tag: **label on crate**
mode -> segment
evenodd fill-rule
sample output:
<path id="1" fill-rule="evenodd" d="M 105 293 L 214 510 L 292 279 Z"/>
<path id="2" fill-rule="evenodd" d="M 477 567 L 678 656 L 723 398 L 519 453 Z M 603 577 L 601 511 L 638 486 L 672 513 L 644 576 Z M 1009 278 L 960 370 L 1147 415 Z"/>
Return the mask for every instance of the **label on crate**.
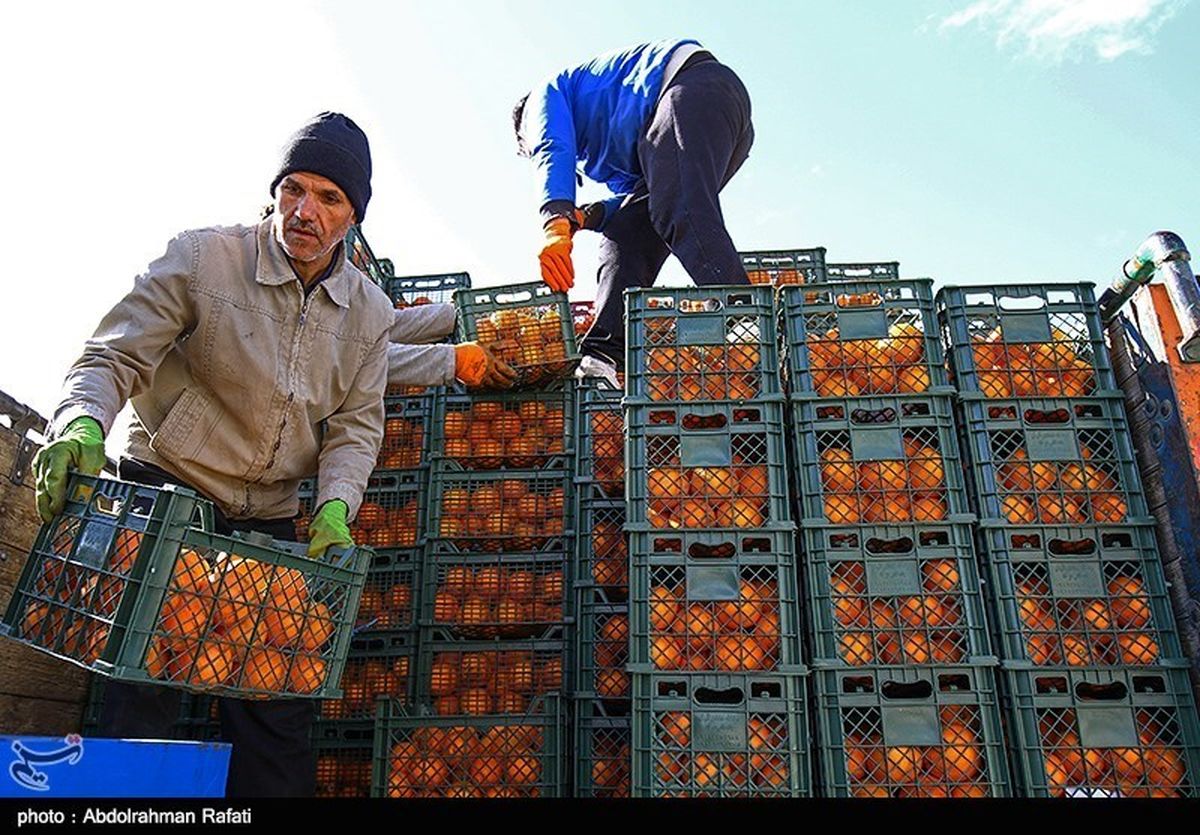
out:
<path id="1" fill-rule="evenodd" d="M 1025 437 L 1028 461 L 1048 461 L 1081 460 L 1081 455 L 1077 442 L 1076 432 L 1072 429 L 1030 429 L 1025 430 Z"/>
<path id="2" fill-rule="evenodd" d="M 1055 597 L 1066 598 L 1105 598 L 1108 594 L 1101 564 L 1086 562 L 1051 562 L 1047 565 L 1052 593 Z"/>
<path id="3" fill-rule="evenodd" d="M 94 518 L 88 520 L 80 532 L 72 560 L 94 569 L 99 569 L 104 565 L 117 529 L 115 523 L 104 519 Z"/>
<path id="4" fill-rule="evenodd" d="M 882 729 L 885 745 L 890 747 L 905 746 L 942 746 L 943 742 L 937 705 L 923 706 L 891 707 L 885 706 L 881 708 Z"/>
<path id="5" fill-rule="evenodd" d="M 869 560 L 866 563 L 866 573 L 867 595 L 874 597 L 917 596 L 922 594 L 922 586 L 918 563 L 914 561 L 901 562 L 887 561 L 876 563 Z"/>
<path id="6" fill-rule="evenodd" d="M 1080 744 L 1085 748 L 1140 748 L 1141 744 L 1135 725 L 1133 712 L 1126 706 L 1109 708 L 1081 703 L 1076 710 L 1079 732 Z"/>
<path id="7" fill-rule="evenodd" d="M 726 335 L 726 329 L 725 318 L 718 316 L 703 316 L 694 318 L 681 315 L 676 322 L 677 345 L 701 345 L 724 344 Z"/>
<path id="8" fill-rule="evenodd" d="M 713 601 L 718 600 L 740 600 L 739 569 L 735 566 L 707 566 L 705 567 L 687 567 L 686 578 L 687 598 L 694 601 L 699 600 Z"/>
<path id="9" fill-rule="evenodd" d="M 1053 341 L 1049 320 L 1044 311 L 1023 313 L 1003 313 L 999 314 L 1000 328 L 1004 341 L 1008 343 L 1044 343 Z"/>
<path id="10" fill-rule="evenodd" d="M 852 456 L 855 461 L 893 460 L 906 458 L 900 427 L 870 428 L 855 427 L 851 431 Z"/>
<path id="11" fill-rule="evenodd" d="M 889 337 L 889 324 L 887 318 L 887 311 L 882 307 L 872 309 L 852 310 L 839 310 L 837 314 L 838 330 L 838 337 L 840 341 L 867 339 L 883 339 Z"/>
<path id="12" fill-rule="evenodd" d="M 679 448 L 680 466 L 685 467 L 728 467 L 732 465 L 732 447 L 728 436 L 711 437 L 688 435 L 684 434 L 679 439 Z"/>
<path id="13" fill-rule="evenodd" d="M 742 752 L 747 750 L 747 718 L 742 712 L 711 712 L 696 710 L 692 714 L 692 748 L 697 751 L 712 752 Z"/>

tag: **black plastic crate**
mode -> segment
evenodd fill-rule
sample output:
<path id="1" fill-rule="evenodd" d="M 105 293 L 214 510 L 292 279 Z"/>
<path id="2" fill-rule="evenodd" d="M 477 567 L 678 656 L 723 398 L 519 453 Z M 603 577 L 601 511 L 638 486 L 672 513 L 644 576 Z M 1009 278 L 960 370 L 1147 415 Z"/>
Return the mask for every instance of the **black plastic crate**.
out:
<path id="1" fill-rule="evenodd" d="M 826 281 L 825 247 L 806 249 L 743 252 L 739 254 L 750 283 L 756 285 L 782 286 Z"/>
<path id="2" fill-rule="evenodd" d="M 459 290 L 453 295 L 458 311 L 458 335 L 460 341 L 478 341 L 490 347 L 496 355 L 517 370 L 517 379 L 514 388 L 542 388 L 567 381 L 580 359 L 571 311 L 566 294 L 553 291 L 541 282 L 528 283 Z"/>
<path id="3" fill-rule="evenodd" d="M 629 525 L 634 528 L 664 529 L 759 528 L 790 523 L 783 420 L 786 405 L 781 401 L 746 404 L 718 403 L 662 404 L 627 407 L 628 434 L 626 449 Z"/>
<path id="4" fill-rule="evenodd" d="M 440 629 L 422 629 L 419 642 L 416 700 L 420 704 L 429 705 L 432 714 L 442 716 L 459 714 L 482 715 L 525 713 L 536 697 L 554 693 L 564 695 L 569 691 L 571 642 L 564 627 L 553 637 L 531 640 L 463 640 Z"/>
<path id="5" fill-rule="evenodd" d="M 316 759 L 316 797 L 366 798 L 371 796 L 374 743 L 374 721 L 342 722 L 314 722 L 311 740 Z"/>
<path id="6" fill-rule="evenodd" d="M 425 473 L 419 470 L 406 470 L 395 472 L 376 471 L 369 477 L 367 487 L 357 515 L 350 525 L 351 536 L 357 545 L 368 545 L 376 549 L 411 549 L 422 545 L 425 535 L 423 509 L 425 494 Z M 300 509 L 295 523 L 299 540 L 307 540 L 307 531 L 316 503 L 315 481 L 303 482 L 300 489 Z"/>
<path id="7" fill-rule="evenodd" d="M 575 694 L 611 705 L 615 703 L 627 703 L 631 696 L 631 679 L 627 666 L 630 660 L 630 603 L 600 602 L 581 592 L 575 631 Z"/>
<path id="8" fill-rule="evenodd" d="M 1144 666 L 1175 662 L 1183 658 L 1152 525 L 1021 528 L 1006 524 L 981 530 L 994 605 L 996 633 L 1005 658 L 1041 666 Z"/>
<path id="9" fill-rule="evenodd" d="M 713 287 L 633 289 L 625 293 L 627 333 L 626 392 L 634 402 L 683 402 L 701 400 L 751 400 L 781 392 L 772 288 L 768 286 L 748 287 Z"/>
<path id="10" fill-rule="evenodd" d="M 973 495 L 980 519 L 1017 525 L 1061 525 L 1124 524 L 1153 521 L 1147 510 L 1122 399 L 1116 396 L 1078 399 L 973 400 L 962 403 L 962 428 L 971 469 Z"/>
<path id="11" fill-rule="evenodd" d="M 342 695 L 340 699 L 321 701 L 318 713 L 322 720 L 350 720 L 367 719 L 375 715 L 376 704 L 382 698 L 406 702 L 412 701 L 415 686 L 416 642 L 417 634 L 415 630 L 401 630 L 393 632 L 360 633 L 353 639 L 341 681 Z"/>
<path id="12" fill-rule="evenodd" d="M 802 534 L 809 593 L 806 607 L 813 626 L 815 665 L 884 667 L 941 664 L 984 664 L 996 662 L 989 639 L 971 528 L 965 525 L 906 525 L 805 528 Z"/>
<path id="13" fill-rule="evenodd" d="M 1118 391 L 1092 283 L 1073 284 L 1019 284 L 978 287 L 941 287 L 936 298 L 955 385 L 967 397 L 1075 397 L 1099 395 Z"/>
<path id="14" fill-rule="evenodd" d="M 934 798 L 1007 797 L 1010 792 L 994 666 L 939 666 L 896 668 L 844 667 L 815 671 L 817 698 L 822 797 L 899 797 Z"/>
<path id="15" fill-rule="evenodd" d="M 383 708 L 376 722 L 374 796 L 397 798 L 542 798 L 566 796 L 566 740 L 568 723 L 561 697 L 541 697 L 518 715 L 483 717 L 475 715 L 431 716 L 395 705 Z"/>
<path id="16" fill-rule="evenodd" d="M 577 403 L 576 434 L 578 440 L 575 471 L 577 490 L 590 498 L 606 498 L 623 501 L 625 493 L 625 418 L 622 403 L 624 391 L 611 388 L 599 378 L 586 378 L 578 384 L 576 396 Z"/>
<path id="17" fill-rule="evenodd" d="M 629 592 L 629 558 L 628 535 L 624 530 L 627 514 L 626 503 L 622 500 L 577 498 L 577 511 L 575 587 L 588 596 L 584 599 L 615 603 L 628 601 Z"/>
<path id="18" fill-rule="evenodd" d="M 431 426 L 435 399 L 429 395 L 416 397 L 385 397 L 385 432 L 377 459 L 376 469 L 388 471 L 415 470 L 428 464 L 430 456 Z"/>
<path id="19" fill-rule="evenodd" d="M 455 557 L 431 557 L 425 562 L 422 601 L 422 625 L 439 628 L 447 634 L 465 638 L 488 638 L 521 639 L 536 638 L 560 628 L 572 619 L 569 592 L 571 585 L 569 552 L 559 553 L 499 554 L 466 555 Z"/>
<path id="20" fill-rule="evenodd" d="M 826 273 L 828 281 L 850 281 L 899 279 L 899 263 L 895 261 L 889 262 L 877 262 L 831 263 L 826 265 Z"/>
<path id="21" fill-rule="evenodd" d="M 806 697 L 807 678 L 802 674 L 713 675 L 660 673 L 635 675 L 632 723 L 633 753 L 632 793 L 636 797 L 805 797 L 811 795 L 811 766 Z"/>
<path id="22" fill-rule="evenodd" d="M 632 669 L 659 672 L 751 673 L 796 667 L 801 661 L 797 562 L 793 529 L 775 530 L 640 532 L 631 533 L 630 649 Z"/>
<path id="23" fill-rule="evenodd" d="M 605 708 L 588 698 L 573 699 L 574 713 L 573 720 L 574 734 L 573 745 L 574 783 L 572 796 L 580 798 L 626 798 L 631 796 L 631 717 L 628 712 L 620 716 L 609 715 Z"/>
<path id="24" fill-rule="evenodd" d="M 433 439 L 433 453 L 444 470 L 567 469 L 573 465 L 575 407 L 571 386 L 559 391 L 492 395 L 447 393 L 436 398 Z"/>
<path id="25" fill-rule="evenodd" d="M 1186 666 L 1099 669 L 1010 669 L 1003 672 L 1010 744 L 1025 797 L 1195 797 L 1200 795 L 1200 729 Z"/>
<path id="26" fill-rule="evenodd" d="M 785 288 L 779 295 L 779 312 L 786 387 L 793 396 L 848 397 L 900 394 L 950 393 L 934 308 L 932 279 L 898 279 L 887 278 Z"/>
<path id="27" fill-rule="evenodd" d="M 949 397 L 905 395 L 888 397 L 800 400 L 790 404 L 794 421 L 793 434 L 798 461 L 797 478 L 804 526 L 827 524 L 843 525 L 971 521 Z"/>
<path id="28" fill-rule="evenodd" d="M 430 493 L 428 553 L 438 555 L 477 553 L 526 552 L 563 553 L 570 547 L 571 507 L 568 501 L 572 479 L 569 471 L 448 471 L 438 463 L 433 466 Z"/>
<path id="29" fill-rule="evenodd" d="M 356 620 L 356 633 L 405 629 L 415 626 L 419 605 L 422 552 L 418 549 L 383 550 L 376 553 L 368 570 Z"/>
<path id="30" fill-rule="evenodd" d="M 390 277 L 383 285 L 396 308 L 400 309 L 428 304 L 449 303 L 453 301 L 454 290 L 472 287 L 469 274 L 465 272 L 456 273 Z"/>

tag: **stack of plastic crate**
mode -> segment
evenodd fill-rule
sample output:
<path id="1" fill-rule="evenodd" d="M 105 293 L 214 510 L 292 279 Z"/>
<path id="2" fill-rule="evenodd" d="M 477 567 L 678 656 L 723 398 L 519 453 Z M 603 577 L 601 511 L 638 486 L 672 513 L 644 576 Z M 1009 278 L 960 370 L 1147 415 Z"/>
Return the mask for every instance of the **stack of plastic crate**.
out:
<path id="1" fill-rule="evenodd" d="M 578 442 L 574 483 L 577 557 L 574 588 L 576 608 L 573 711 L 574 795 L 581 797 L 630 797 L 630 737 L 631 687 L 629 670 L 629 557 L 626 531 L 623 390 L 613 389 L 602 381 L 590 377 L 580 382 L 576 392 L 577 411 L 575 431 Z"/>
<path id="2" fill-rule="evenodd" d="M 953 398 L 945 378 L 930 279 L 851 279 L 852 274 L 888 265 L 857 265 L 829 282 L 781 289 L 778 302 L 805 567 L 805 612 L 815 673 L 822 795 L 842 797 L 951 797 L 1004 796 L 1008 790 L 995 672 L 973 547 L 971 521 L 953 422 Z"/>
<path id="3" fill-rule="evenodd" d="M 744 269 L 751 284 L 780 287 L 792 285 L 822 282 L 826 280 L 825 247 L 816 247 L 807 249 L 756 251 L 739 253 Z"/>
<path id="4" fill-rule="evenodd" d="M 1014 770 L 1028 796 L 1195 796 L 1200 779 L 1196 712 L 1154 535 L 1135 460 L 1121 393 L 1117 389 L 1091 284 L 943 287 L 937 301 L 960 401 L 960 427 L 969 460 L 971 493 L 980 519 L 979 540 L 986 567 L 996 644 L 1003 658 L 1003 681 Z"/>
<path id="5" fill-rule="evenodd" d="M 634 796 L 800 796 L 810 793 L 805 670 L 801 665 L 796 582 L 795 531 L 787 495 L 783 395 L 780 387 L 771 286 L 687 288 L 627 292 L 626 465 L 633 762 L 632 787 Z"/>

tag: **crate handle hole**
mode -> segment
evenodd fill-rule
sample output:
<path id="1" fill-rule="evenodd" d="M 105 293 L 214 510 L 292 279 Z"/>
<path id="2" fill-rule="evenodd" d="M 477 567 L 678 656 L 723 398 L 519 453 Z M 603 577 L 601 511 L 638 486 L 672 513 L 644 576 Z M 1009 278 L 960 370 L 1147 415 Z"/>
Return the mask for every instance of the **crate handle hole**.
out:
<path id="1" fill-rule="evenodd" d="M 1068 690 L 1066 677 L 1062 676 L 1039 676 L 1035 678 L 1035 689 L 1038 694 L 1066 694 Z"/>
<path id="2" fill-rule="evenodd" d="M 649 425 L 674 425 L 676 421 L 676 413 L 672 410 L 668 409 L 666 410 L 652 410 L 649 415 Z"/>
<path id="3" fill-rule="evenodd" d="M 1149 693 L 1164 694 L 1167 692 L 1166 681 L 1162 676 L 1156 675 L 1133 675 L 1133 688 L 1135 693 Z"/>
<path id="4" fill-rule="evenodd" d="M 1075 407 L 1075 416 L 1085 418 L 1100 418 L 1104 417 L 1102 408 L 1097 404 L 1077 404 Z"/>
<path id="5" fill-rule="evenodd" d="M 933 685 L 928 681 L 909 682 L 885 681 L 880 688 L 882 696 L 887 699 L 904 700 L 927 700 L 933 696 Z"/>
<path id="6" fill-rule="evenodd" d="M 942 692 L 968 692 L 971 688 L 971 682 L 968 675 L 961 673 L 954 673 L 950 674 L 942 674 L 938 676 L 938 689 Z"/>
<path id="7" fill-rule="evenodd" d="M 763 421 L 760 409 L 736 409 L 733 413 L 733 423 L 759 423 Z"/>
<path id="8" fill-rule="evenodd" d="M 730 559 L 736 556 L 737 552 L 735 543 L 724 543 L 713 545 L 702 543 L 694 543 L 688 547 L 688 556 L 697 559 Z"/>
<path id="9" fill-rule="evenodd" d="M 677 680 L 663 680 L 658 682 L 656 686 L 657 695 L 661 697 L 678 698 L 687 696 L 688 686 L 686 681 L 675 679 Z"/>
<path id="10" fill-rule="evenodd" d="M 828 543 L 831 549 L 846 550 L 857 550 L 860 546 L 858 534 L 835 534 L 830 535 Z"/>
<path id="11" fill-rule="evenodd" d="M 849 675 L 844 677 L 840 680 L 842 692 L 847 694 L 862 693 L 873 693 L 875 689 L 875 685 L 873 677 L 868 675 L 862 676 Z"/>
<path id="12" fill-rule="evenodd" d="M 1097 551 L 1095 540 L 1089 538 L 1078 540 L 1052 539 L 1049 544 L 1049 550 L 1051 554 L 1063 556 L 1073 556 L 1089 554 L 1093 554 Z"/>
<path id="13" fill-rule="evenodd" d="M 856 409 L 851 412 L 851 422 L 860 425 L 867 424 L 874 425 L 892 423 L 896 421 L 897 415 L 896 410 L 891 407 L 886 407 L 874 410 L 862 409 Z"/>
<path id="14" fill-rule="evenodd" d="M 723 414 L 707 415 L 701 415 L 689 413 L 683 416 L 682 423 L 683 428 L 690 431 L 695 430 L 721 429 L 727 427 L 728 423 L 727 417 Z"/>
<path id="15" fill-rule="evenodd" d="M 1015 420 L 1017 414 L 1015 406 L 1010 404 L 1002 405 L 989 406 L 988 411 L 988 415 L 989 419 L 998 420 Z"/>
<path id="16" fill-rule="evenodd" d="M 945 547 L 950 545 L 950 537 L 947 531 L 938 530 L 936 531 L 927 531 L 919 533 L 919 541 L 921 546 L 926 547 Z"/>
<path id="17" fill-rule="evenodd" d="M 878 292 L 869 292 L 860 294 L 839 294 L 835 300 L 835 304 L 841 308 L 868 308 L 881 306 L 883 302 L 883 298 Z"/>
<path id="18" fill-rule="evenodd" d="M 751 697 L 759 699 L 767 698 L 776 699 L 781 699 L 783 696 L 781 683 L 768 681 L 766 682 L 751 682 Z"/>
<path id="19" fill-rule="evenodd" d="M 93 496 L 92 507 L 97 513 L 115 518 L 120 516 L 125 503 L 120 497 L 111 497 L 98 493 Z"/>
<path id="20" fill-rule="evenodd" d="M 893 539 L 884 539 L 873 537 L 867 541 L 866 547 L 869 554 L 911 554 L 914 550 L 914 543 L 911 537 L 903 536 Z"/>
<path id="21" fill-rule="evenodd" d="M 756 553 L 767 554 L 773 551 L 771 538 L 767 537 L 747 537 L 742 540 L 742 549 L 743 553 Z"/>
<path id="22" fill-rule="evenodd" d="M 1042 546 L 1040 534 L 1012 534 L 1009 540 L 1011 548 L 1015 550 L 1041 550 Z"/>
<path id="23" fill-rule="evenodd" d="M 495 296 L 495 303 L 500 304 L 512 305 L 534 300 L 534 294 L 527 290 L 508 293 L 500 293 Z"/>
<path id="24" fill-rule="evenodd" d="M 739 687 L 733 687 L 722 689 L 717 689 L 706 687 L 700 687 L 695 690 L 694 698 L 695 704 L 708 705 L 727 705 L 731 706 L 743 704 L 746 700 L 745 691 Z"/>
<path id="25" fill-rule="evenodd" d="M 1024 410 L 1023 417 L 1025 423 L 1034 425 L 1049 424 L 1062 424 L 1069 423 L 1071 419 L 1069 411 L 1065 409 L 1045 410 L 1031 409 Z"/>
<path id="26" fill-rule="evenodd" d="M 1117 681 L 1106 684 L 1097 684 L 1089 682 L 1079 682 L 1075 688 L 1075 697 L 1085 701 L 1124 701 L 1128 695 L 1128 688 L 1124 682 Z"/>
<path id="27" fill-rule="evenodd" d="M 681 554 L 683 551 L 682 542 L 679 538 L 661 537 L 655 537 L 652 545 L 654 553 L 670 553 Z"/>
<path id="28" fill-rule="evenodd" d="M 1046 300 L 1037 296 L 1001 296 L 998 301 L 998 306 L 1001 310 L 1010 311 L 1037 311 L 1046 308 Z"/>
<path id="29" fill-rule="evenodd" d="M 1106 548 L 1115 548 L 1132 549 L 1133 545 L 1132 536 L 1128 533 L 1123 532 L 1119 533 L 1111 533 L 1102 535 L 1102 545 Z"/>

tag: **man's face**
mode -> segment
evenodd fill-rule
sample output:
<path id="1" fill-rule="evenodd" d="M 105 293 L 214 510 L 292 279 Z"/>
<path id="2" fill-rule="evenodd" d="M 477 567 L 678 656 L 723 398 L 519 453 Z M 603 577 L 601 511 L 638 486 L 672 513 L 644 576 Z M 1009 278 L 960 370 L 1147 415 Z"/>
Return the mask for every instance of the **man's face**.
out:
<path id="1" fill-rule="evenodd" d="M 307 172 L 295 172 L 285 176 L 276 187 L 273 221 L 274 234 L 288 256 L 295 262 L 312 262 L 326 257 L 346 235 L 355 219 L 353 207 L 341 188 L 325 177 Z"/>

